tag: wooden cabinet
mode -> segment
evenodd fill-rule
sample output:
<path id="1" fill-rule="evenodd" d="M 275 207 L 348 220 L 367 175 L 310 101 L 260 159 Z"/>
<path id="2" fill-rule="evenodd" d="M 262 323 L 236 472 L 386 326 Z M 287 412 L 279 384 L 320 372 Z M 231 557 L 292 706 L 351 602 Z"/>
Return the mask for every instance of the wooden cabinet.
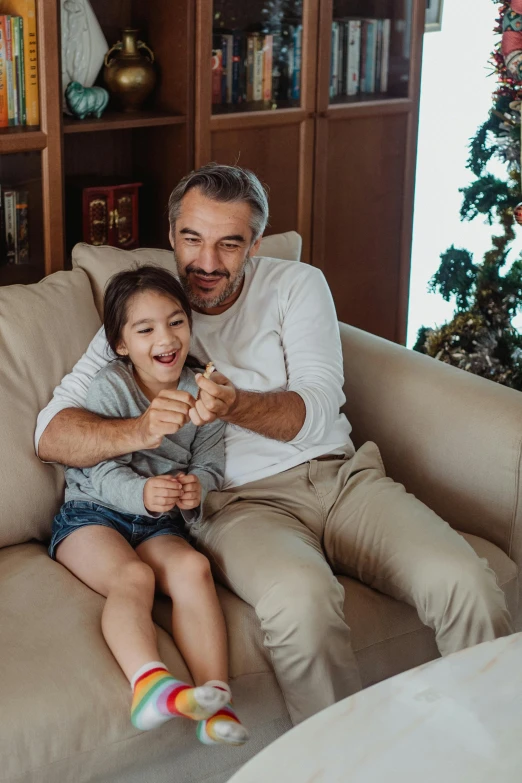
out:
<path id="1" fill-rule="evenodd" d="M 321 8 L 315 156 L 312 262 L 323 270 L 332 290 L 340 319 L 384 337 L 404 343 L 406 336 L 420 81 L 421 52 L 424 26 L 424 2 L 415 0 L 325 0 Z M 388 93 L 384 95 L 363 95 L 356 99 L 330 98 L 328 87 L 331 19 L 351 14 L 391 19 L 391 31 Z"/>
<path id="2" fill-rule="evenodd" d="M 89 0 L 109 45 L 121 39 L 121 31 L 126 27 L 136 27 L 156 56 L 158 75 L 157 87 L 147 104 L 138 112 L 127 114 L 109 107 L 101 118 L 80 120 L 62 114 L 60 0 L 37 0 L 38 34 L 38 57 L 41 128 L 0 129 L 0 182 L 29 189 L 30 264 L 24 267 L 0 266 L 0 284 L 27 283 L 70 265 L 70 248 L 81 236 L 82 204 L 66 197 L 70 185 L 80 179 L 97 183 L 100 179 L 143 183 L 140 199 L 140 244 L 169 248 L 166 206 L 172 186 L 193 167 L 194 35 L 194 3 L 189 0 Z"/>
<path id="3" fill-rule="evenodd" d="M 405 342 L 421 56 L 425 0 L 261 0 L 244 3 L 239 0 L 199 0 L 197 19 L 195 157 L 197 166 L 211 160 L 253 168 L 268 187 L 271 207 L 270 232 L 295 229 L 303 236 L 303 259 L 323 269 L 332 291 L 340 319 L 398 342 Z M 209 62 L 217 31 L 235 29 L 271 32 L 270 14 L 302 26 L 299 100 L 217 106 L 211 100 L 212 83 Z M 389 56 L 386 91 L 349 96 L 332 89 L 331 82 L 334 64 L 333 25 L 354 17 L 389 20 Z"/>
<path id="4" fill-rule="evenodd" d="M 271 213 L 267 233 L 274 233 L 294 229 L 303 235 L 303 260 L 311 261 L 314 135 L 314 117 L 316 98 L 317 31 L 319 0 L 270 2 L 257 0 L 247 3 L 224 0 L 197 0 L 196 112 L 195 123 L 195 166 L 211 161 L 240 165 L 253 170 L 268 187 Z M 221 30 L 213 24 L 218 18 L 224 30 L 237 29 L 241 31 L 271 29 L 289 16 L 294 23 L 293 27 L 301 26 L 301 60 L 299 97 L 295 99 L 248 103 L 237 106 L 216 107 L 211 101 L 212 81 L 209 65 L 213 34 Z"/>
<path id="5" fill-rule="evenodd" d="M 321 267 L 329 281 L 340 319 L 399 342 L 405 340 L 421 56 L 425 0 L 130 0 L 90 0 L 110 47 L 120 38 L 122 28 L 132 26 L 155 53 L 159 83 L 147 105 L 136 114 L 124 114 L 109 107 L 101 119 L 76 120 L 61 114 L 59 0 L 37 0 L 41 129 L 7 129 L 0 131 L 0 184 L 23 185 L 30 195 L 31 264 L 26 267 L 0 267 L 0 284 L 33 281 L 69 264 L 70 248 L 77 239 L 78 209 L 66 195 L 69 184 L 82 177 L 141 183 L 139 242 L 145 246 L 169 247 L 166 207 L 171 188 L 189 170 L 211 160 L 252 168 L 269 189 L 271 213 L 267 234 L 294 229 L 303 236 L 303 260 Z M 334 26 L 356 17 L 390 20 L 388 85 L 379 92 L 347 96 L 346 86 L 331 88 L 335 56 Z M 259 40 L 270 54 L 273 80 L 260 94 L 247 85 L 239 101 L 232 84 L 223 82 L 222 101 L 213 92 L 213 56 L 217 36 L 227 36 L 231 64 L 252 60 L 256 68 Z M 236 32 L 252 49 L 234 51 Z"/>

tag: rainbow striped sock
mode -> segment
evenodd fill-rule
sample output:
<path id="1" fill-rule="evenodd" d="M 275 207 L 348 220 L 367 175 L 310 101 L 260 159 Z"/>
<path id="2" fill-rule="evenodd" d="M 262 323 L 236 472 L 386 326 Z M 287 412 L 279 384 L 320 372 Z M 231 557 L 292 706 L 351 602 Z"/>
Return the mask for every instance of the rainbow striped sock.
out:
<path id="1" fill-rule="evenodd" d="M 224 707 L 216 712 L 213 716 L 198 723 L 196 730 L 196 734 L 198 738 L 203 744 L 210 745 L 220 745 L 224 744 L 233 745 L 242 745 L 250 738 L 247 729 L 240 722 L 237 716 L 229 703 Z"/>
<path id="2" fill-rule="evenodd" d="M 133 692 L 131 711 L 131 723 L 140 730 L 150 730 L 156 728 L 174 717 L 185 717 L 198 721 L 207 719 L 227 703 L 230 697 L 229 689 L 213 682 L 197 687 L 193 687 L 174 678 L 168 671 L 166 666 L 160 662 L 149 662 L 139 669 L 132 678 L 131 685 Z"/>

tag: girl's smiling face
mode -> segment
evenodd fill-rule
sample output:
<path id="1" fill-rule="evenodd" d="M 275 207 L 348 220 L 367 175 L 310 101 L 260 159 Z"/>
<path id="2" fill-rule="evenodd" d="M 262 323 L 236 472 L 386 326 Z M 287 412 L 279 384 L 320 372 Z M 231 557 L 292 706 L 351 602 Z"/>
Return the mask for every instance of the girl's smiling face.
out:
<path id="1" fill-rule="evenodd" d="M 136 293 L 129 301 L 127 307 L 127 317 L 116 352 L 121 356 L 128 356 L 134 367 L 136 378 L 142 389 L 149 398 L 156 396 L 162 389 L 176 389 L 190 347 L 190 325 L 186 314 L 178 301 L 170 296 L 151 290 Z"/>

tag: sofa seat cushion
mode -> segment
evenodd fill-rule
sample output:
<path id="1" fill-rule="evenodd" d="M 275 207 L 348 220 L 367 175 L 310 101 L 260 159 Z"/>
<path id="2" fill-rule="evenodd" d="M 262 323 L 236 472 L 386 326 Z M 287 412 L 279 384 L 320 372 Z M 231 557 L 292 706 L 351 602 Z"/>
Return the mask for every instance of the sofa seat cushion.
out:
<path id="1" fill-rule="evenodd" d="M 224 781 L 240 765 L 290 726 L 284 703 L 261 644 L 261 652 L 255 651 L 257 636 L 250 631 L 254 619 L 245 611 L 246 605 L 230 593 L 225 605 L 225 614 L 241 676 L 233 683 L 236 706 L 255 737 L 244 748 L 205 750 L 196 738 L 193 722 L 175 719 L 154 732 L 138 732 L 130 722 L 130 686 L 106 645 L 101 632 L 101 616 L 104 600 L 49 557 L 43 545 L 31 543 L 0 549 L 0 700 L 3 716 L 0 732 L 1 783 L 83 783 L 88 781 L 129 783 L 154 779 L 155 783 L 172 783 L 175 765 L 175 779 L 186 783 L 213 779 L 222 770 Z M 157 628 L 161 658 L 178 677 L 190 682 L 190 675 L 169 634 Z"/>
<path id="2" fill-rule="evenodd" d="M 101 633 L 100 622 L 104 599 L 83 585 L 64 568 L 49 558 L 43 545 L 34 543 L 0 549 L 0 703 L 9 720 L 2 720 L 0 735 L 1 781 L 16 783 L 83 783 L 91 780 L 132 783 L 147 779 L 172 783 L 171 763 L 176 763 L 177 779 L 189 782 L 211 779 L 214 773 L 235 767 L 290 726 L 272 670 L 259 625 L 252 608 L 224 588 L 218 588 L 227 623 L 235 704 L 256 738 L 243 748 L 202 753 L 189 721 L 172 721 L 154 732 L 137 732 L 129 721 L 130 687 L 107 647 Z M 338 577 L 345 588 L 345 609 L 364 686 L 438 656 L 432 631 L 423 626 L 413 608 L 381 594 L 350 578 Z M 493 544 L 471 536 L 465 536 L 480 556 L 487 557 L 509 599 L 511 611 L 517 586 L 517 567 Z M 161 657 L 178 677 L 189 679 L 188 671 L 169 634 L 164 629 L 170 629 L 170 605 L 166 599 L 158 600 L 154 609 Z"/>
<path id="3" fill-rule="evenodd" d="M 98 312 L 102 318 L 103 293 L 108 280 L 113 275 L 133 265 L 152 264 L 162 266 L 175 274 L 176 269 L 172 251 L 163 249 L 141 248 L 132 251 L 106 246 L 95 246 L 84 243 L 79 243 L 73 248 L 72 255 L 73 268 L 81 268 L 86 272 L 91 282 L 94 298 Z M 302 241 L 300 235 L 294 231 L 273 235 L 263 238 L 258 255 L 290 260 L 300 260 Z"/>
<path id="4" fill-rule="evenodd" d="M 49 536 L 51 521 L 63 498 L 63 470 L 57 466 L 45 465 L 37 459 L 34 449 L 34 431 L 38 413 L 48 402 L 55 387 L 83 353 L 101 324 L 95 308 L 88 278 L 81 270 L 56 273 L 34 285 L 17 285 L 0 288 L 0 444 L 0 485 L 3 489 L 0 519 L 0 546 L 23 543 L 33 538 L 44 539 Z"/>

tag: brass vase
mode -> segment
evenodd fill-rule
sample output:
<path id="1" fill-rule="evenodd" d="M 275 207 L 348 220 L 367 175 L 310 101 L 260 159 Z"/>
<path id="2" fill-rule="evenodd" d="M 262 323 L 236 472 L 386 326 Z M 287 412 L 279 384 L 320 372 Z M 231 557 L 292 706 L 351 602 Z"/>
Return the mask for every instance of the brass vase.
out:
<path id="1" fill-rule="evenodd" d="M 154 64 L 154 54 L 146 44 L 141 41 L 137 40 L 137 29 L 123 29 L 122 34 L 122 40 L 110 48 L 105 57 L 104 79 L 110 93 L 122 110 L 126 112 L 138 111 L 154 88 L 156 81 L 156 74 Z M 142 55 L 142 50 L 147 53 Z"/>

